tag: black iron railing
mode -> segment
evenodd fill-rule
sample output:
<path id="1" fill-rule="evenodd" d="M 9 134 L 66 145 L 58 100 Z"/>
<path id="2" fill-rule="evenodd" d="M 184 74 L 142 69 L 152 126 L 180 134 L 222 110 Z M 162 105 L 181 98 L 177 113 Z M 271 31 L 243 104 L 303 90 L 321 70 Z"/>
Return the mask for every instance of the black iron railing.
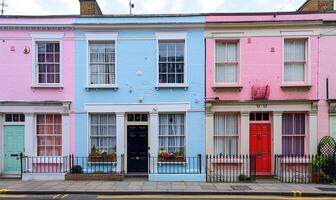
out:
<path id="1" fill-rule="evenodd" d="M 77 157 L 73 155 L 66 156 L 62 157 L 31 157 L 20 155 L 21 163 L 21 171 L 24 175 L 24 173 L 68 173 L 99 174 L 124 173 L 124 156 L 122 155 L 119 157 Z"/>
<path id="2" fill-rule="evenodd" d="M 274 178 L 282 182 L 291 183 L 336 183 L 336 156 L 330 155 L 275 155 L 274 164 Z"/>
<path id="3" fill-rule="evenodd" d="M 149 174 L 201 174 L 203 170 L 202 169 L 202 157 L 203 156 L 199 155 L 196 157 L 188 157 L 172 158 L 150 157 L 149 160 Z"/>
<path id="4" fill-rule="evenodd" d="M 252 155 L 206 155 L 206 178 L 207 182 L 250 182 L 255 181 L 256 177 L 256 156 Z"/>

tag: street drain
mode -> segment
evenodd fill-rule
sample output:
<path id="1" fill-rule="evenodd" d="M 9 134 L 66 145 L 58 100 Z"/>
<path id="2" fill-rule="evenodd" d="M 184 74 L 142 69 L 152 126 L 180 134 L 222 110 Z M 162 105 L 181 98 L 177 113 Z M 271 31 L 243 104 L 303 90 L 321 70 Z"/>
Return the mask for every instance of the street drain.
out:
<path id="1" fill-rule="evenodd" d="M 315 187 L 318 189 L 322 191 L 336 191 L 336 188 L 332 188 L 320 187 Z"/>
<path id="2" fill-rule="evenodd" d="M 251 188 L 247 186 L 229 186 L 234 190 L 251 190 Z"/>

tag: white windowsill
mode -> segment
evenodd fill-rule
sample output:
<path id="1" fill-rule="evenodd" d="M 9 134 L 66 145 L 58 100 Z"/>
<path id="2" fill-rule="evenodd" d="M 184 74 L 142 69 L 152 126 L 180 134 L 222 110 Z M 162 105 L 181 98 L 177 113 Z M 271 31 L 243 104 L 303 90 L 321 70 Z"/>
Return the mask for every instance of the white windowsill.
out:
<path id="1" fill-rule="evenodd" d="M 187 161 L 183 161 L 185 162 L 156 162 L 160 165 L 176 165 L 177 164 L 182 165 L 186 165 L 187 163 Z"/>
<path id="2" fill-rule="evenodd" d="M 116 90 L 118 89 L 118 85 L 86 85 L 85 88 L 88 89 L 111 89 Z"/>
<path id="3" fill-rule="evenodd" d="M 36 89 L 41 88 L 52 88 L 59 89 L 63 89 L 63 85 L 61 84 L 36 84 L 38 85 L 33 85 L 30 87 Z"/>
<path id="4" fill-rule="evenodd" d="M 282 89 L 291 88 L 296 88 L 309 89 L 313 86 L 312 85 L 307 83 L 301 83 L 303 84 L 299 83 L 282 83 L 281 87 Z"/>
<path id="5" fill-rule="evenodd" d="M 189 86 L 186 84 L 159 84 L 155 86 L 156 90 L 159 90 L 161 88 L 185 88 L 183 89 L 187 90 Z"/>
<path id="6" fill-rule="evenodd" d="M 239 84 L 220 83 L 216 83 L 212 85 L 212 88 L 242 88 L 243 86 Z"/>

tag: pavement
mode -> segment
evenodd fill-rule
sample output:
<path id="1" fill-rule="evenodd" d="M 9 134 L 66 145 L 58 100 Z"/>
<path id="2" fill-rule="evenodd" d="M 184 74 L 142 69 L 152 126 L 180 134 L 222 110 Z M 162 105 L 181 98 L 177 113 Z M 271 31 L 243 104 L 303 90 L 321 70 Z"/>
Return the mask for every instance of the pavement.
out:
<path id="1" fill-rule="evenodd" d="M 336 200 L 336 185 L 308 184 L 289 184 L 272 181 L 258 181 L 254 183 L 217 183 L 195 182 L 149 182 L 145 179 L 126 179 L 122 181 L 26 181 L 7 179 L 0 179 L 0 194 L 5 195 L 58 195 L 75 194 L 98 195 L 258 195 L 271 195 L 295 197 L 335 197 Z"/>

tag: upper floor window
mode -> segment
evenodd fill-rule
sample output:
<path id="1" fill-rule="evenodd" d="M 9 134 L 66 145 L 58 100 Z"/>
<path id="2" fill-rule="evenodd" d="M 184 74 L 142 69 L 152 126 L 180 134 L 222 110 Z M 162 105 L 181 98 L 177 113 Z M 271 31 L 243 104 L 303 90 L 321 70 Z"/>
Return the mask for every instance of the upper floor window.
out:
<path id="1" fill-rule="evenodd" d="M 307 41 L 308 40 L 299 38 L 300 39 L 285 39 L 284 46 L 284 82 L 306 82 L 305 78 L 307 69 Z"/>
<path id="2" fill-rule="evenodd" d="M 89 57 L 90 55 L 89 62 L 89 80 L 91 85 L 111 85 L 115 84 L 115 63 L 116 65 L 115 58 L 115 42 L 113 41 L 89 41 Z"/>
<path id="3" fill-rule="evenodd" d="M 183 40 L 170 41 L 164 40 L 160 40 L 159 43 L 159 84 L 184 84 L 185 82 L 184 73 L 185 75 L 185 51 L 184 53 L 185 45 L 185 41 Z"/>
<path id="4" fill-rule="evenodd" d="M 37 61 L 38 83 L 41 84 L 59 84 L 60 82 L 60 42 L 52 42 L 44 41 L 42 42 L 36 42 Z"/>
<path id="5" fill-rule="evenodd" d="M 215 60 L 215 83 L 237 83 L 238 81 L 238 67 L 239 63 L 238 54 L 238 41 L 216 41 Z"/>

